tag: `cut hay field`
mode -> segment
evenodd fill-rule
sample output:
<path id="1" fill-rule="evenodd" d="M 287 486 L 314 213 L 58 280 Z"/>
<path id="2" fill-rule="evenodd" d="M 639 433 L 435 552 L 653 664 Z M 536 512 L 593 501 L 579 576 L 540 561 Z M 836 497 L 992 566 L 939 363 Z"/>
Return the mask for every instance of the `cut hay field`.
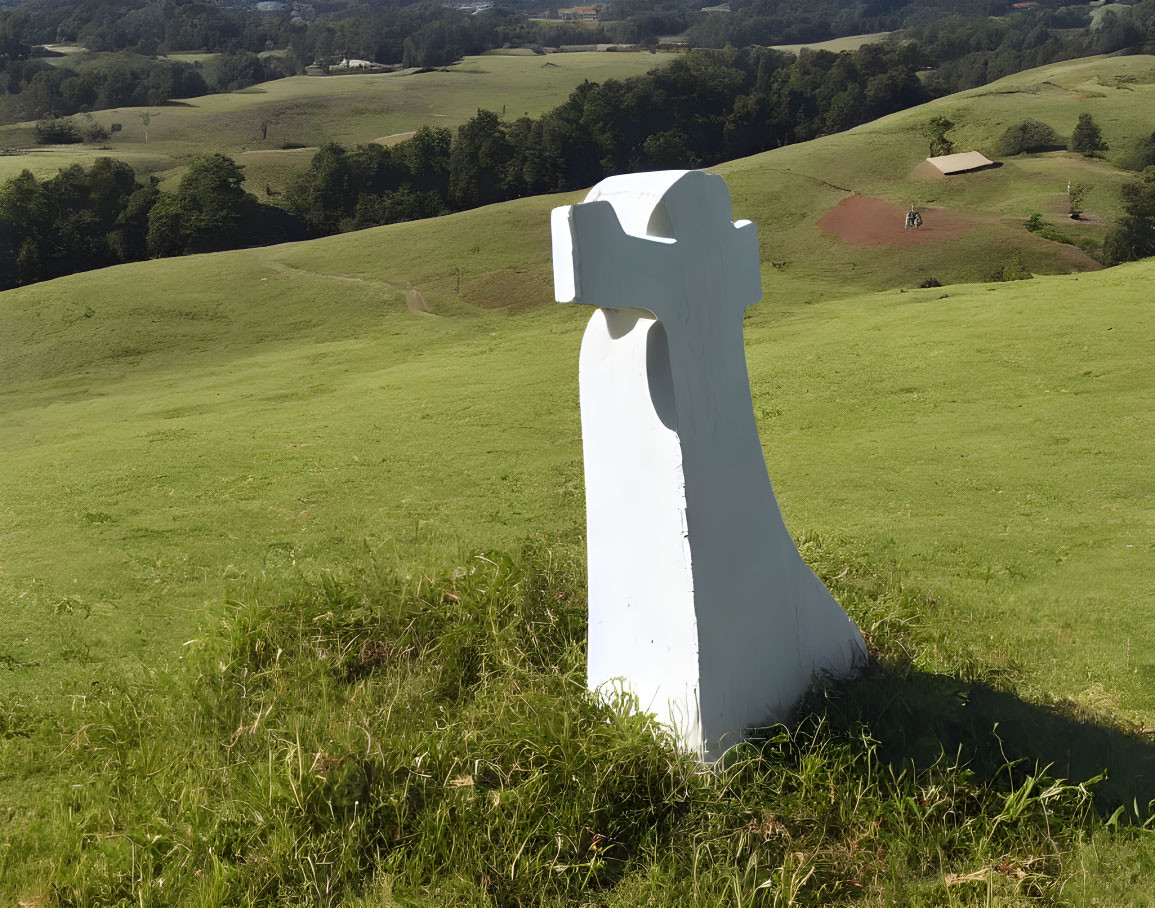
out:
<path id="1" fill-rule="evenodd" d="M 299 149 L 282 149 L 285 143 L 314 147 L 326 141 L 360 143 L 416 129 L 423 125 L 455 127 L 483 108 L 504 112 L 510 118 L 539 115 L 564 101 L 581 81 L 625 77 L 645 72 L 664 61 L 661 55 L 589 52 L 550 56 L 548 68 L 543 57 L 503 56 L 468 57 L 455 66 L 432 72 L 337 76 L 299 76 L 256 85 L 240 91 L 177 101 L 152 109 L 146 145 L 142 109 L 115 109 L 95 112 L 94 117 L 105 126 L 118 121 L 124 128 L 107 147 L 77 146 L 44 150 L 36 146 L 32 123 L 0 126 L 0 148 L 23 150 L 24 154 L 0 156 L 0 180 L 26 167 L 43 169 L 49 155 L 62 155 L 68 164 L 110 155 L 141 164 L 145 173 L 170 171 L 195 153 L 219 151 L 234 155 L 246 165 L 249 188 L 257 192 L 269 184 L 281 189 L 280 179 L 304 157 Z M 261 139 L 261 123 L 269 122 L 267 138 Z"/>
<path id="2" fill-rule="evenodd" d="M 919 123 L 945 109 L 978 147 L 1023 114 L 1065 125 L 1082 109 L 1023 75 L 1002 93 L 969 93 L 838 136 L 725 165 L 737 216 L 761 227 L 765 298 L 745 322 L 753 401 L 771 476 L 789 528 L 881 653 L 908 651 L 914 673 L 867 687 L 886 706 L 853 714 L 843 737 L 769 746 L 743 770 L 702 781 L 635 728 L 580 703 L 583 500 L 575 363 L 587 311 L 550 303 L 548 210 L 580 196 L 539 198 L 293 245 L 133 264 L 0 293 L 0 895 L 49 903 L 320 904 L 566 904 L 586 884 L 602 904 L 761 904 L 1146 905 L 1155 889 L 1155 849 L 1149 833 L 1103 826 L 1116 802 L 1141 815 L 1155 792 L 1155 657 L 1148 632 L 1155 612 L 1154 262 L 998 284 L 980 277 L 1012 256 L 1042 273 L 1088 266 L 1021 228 L 1070 168 L 1093 169 L 1098 210 L 1111 215 L 1121 174 L 1059 153 L 1009 161 L 999 169 L 929 186 L 905 178 L 921 158 Z M 821 231 L 816 222 L 852 190 L 902 205 L 922 186 L 921 201 L 983 222 L 947 243 L 860 248 Z M 1113 767 L 1108 811 L 1093 822 L 1061 806 L 1078 792 L 1037 787 L 1010 769 L 989 785 L 954 771 L 943 718 L 988 736 L 1000 720 L 1006 755 L 1085 777 L 1100 756 Z M 923 775 L 886 775 L 863 742 L 898 721 L 907 749 L 938 743 L 950 753 Z M 1086 87 L 1152 67 L 1147 57 L 1036 70 L 1034 80 Z M 1124 104 L 1107 86 L 1084 103 L 1118 136 Z M 544 540 L 553 554 L 506 573 L 497 550 L 515 551 L 527 540 Z M 412 643 L 428 602 L 448 624 Z M 1021 728 L 981 703 L 1014 700 Z M 405 293 L 415 286 L 432 312 L 410 312 Z M 1043 707 L 1059 700 L 1070 723 L 1058 727 Z M 916 290 L 925 274 L 952 286 Z M 1096 720 L 1130 729 L 1108 739 Z M 476 695 L 446 693 L 469 677 Z M 389 816 L 369 815 L 368 790 Z"/>

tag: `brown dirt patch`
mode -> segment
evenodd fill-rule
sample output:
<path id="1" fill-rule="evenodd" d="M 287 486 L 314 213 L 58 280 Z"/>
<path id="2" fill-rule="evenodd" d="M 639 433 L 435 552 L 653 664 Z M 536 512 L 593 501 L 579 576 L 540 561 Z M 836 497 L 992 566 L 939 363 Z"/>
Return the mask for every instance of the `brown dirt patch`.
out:
<path id="1" fill-rule="evenodd" d="M 819 220 L 818 225 L 823 231 L 851 245 L 863 247 L 885 245 L 905 246 L 950 239 L 958 236 L 971 226 L 972 222 L 936 208 L 919 208 L 924 223 L 920 229 L 905 229 L 904 224 L 907 208 L 870 197 L 855 195 L 842 200 Z"/>

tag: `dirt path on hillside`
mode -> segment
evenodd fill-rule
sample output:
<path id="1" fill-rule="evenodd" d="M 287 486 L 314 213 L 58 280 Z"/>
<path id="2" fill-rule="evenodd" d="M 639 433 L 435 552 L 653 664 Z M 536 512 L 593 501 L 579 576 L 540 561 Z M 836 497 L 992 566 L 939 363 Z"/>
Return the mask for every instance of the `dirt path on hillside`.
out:
<path id="1" fill-rule="evenodd" d="M 919 208 L 923 221 L 923 227 L 907 229 L 904 225 L 907 208 L 867 196 L 853 195 L 841 201 L 820 218 L 818 225 L 824 232 L 854 246 L 865 247 L 884 245 L 907 246 L 956 238 L 976 222 L 936 208 Z"/>
<path id="2" fill-rule="evenodd" d="M 423 296 L 412 283 L 405 281 L 394 282 L 347 275 L 313 271 L 288 265 L 280 261 L 272 260 L 267 263 L 275 271 L 281 274 L 292 276 L 304 276 L 374 286 L 393 292 L 404 293 L 408 310 L 413 313 L 435 317 L 439 317 L 431 311 Z"/>

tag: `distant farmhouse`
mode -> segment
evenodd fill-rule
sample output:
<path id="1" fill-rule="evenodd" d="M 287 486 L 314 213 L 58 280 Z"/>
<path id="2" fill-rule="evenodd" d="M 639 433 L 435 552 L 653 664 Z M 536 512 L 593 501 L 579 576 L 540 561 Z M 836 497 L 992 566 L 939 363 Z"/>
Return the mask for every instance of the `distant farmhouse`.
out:
<path id="1" fill-rule="evenodd" d="M 927 157 L 925 164 L 942 175 L 949 175 L 976 171 L 995 166 L 995 163 L 977 151 L 970 151 L 948 155 Z"/>
<path id="2" fill-rule="evenodd" d="M 559 9 L 558 13 L 561 19 L 567 21 L 597 21 L 598 17 L 598 12 L 596 6 L 579 6 L 577 7 Z"/>

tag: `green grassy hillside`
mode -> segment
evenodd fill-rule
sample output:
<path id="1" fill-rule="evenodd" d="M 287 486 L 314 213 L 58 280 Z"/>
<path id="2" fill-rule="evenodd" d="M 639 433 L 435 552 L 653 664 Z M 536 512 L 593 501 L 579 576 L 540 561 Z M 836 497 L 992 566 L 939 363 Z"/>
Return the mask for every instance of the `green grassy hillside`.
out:
<path id="1" fill-rule="evenodd" d="M 63 164 L 83 163 L 101 155 L 120 157 L 147 173 L 169 171 L 194 153 L 219 151 L 235 156 L 247 167 L 249 188 L 259 192 L 268 184 L 283 187 L 285 173 L 308 162 L 309 151 L 282 148 L 285 142 L 314 147 L 323 142 L 362 143 L 415 130 L 423 125 L 455 127 L 483 108 L 504 112 L 508 117 L 536 116 L 561 103 L 585 78 L 597 81 L 644 73 L 664 60 L 648 53 L 588 53 L 549 56 L 468 56 L 460 64 L 435 72 L 320 77 L 300 76 L 264 83 L 236 92 L 209 95 L 150 108 L 147 145 L 141 109 L 112 109 L 93 114 L 103 126 L 119 121 L 124 127 L 104 149 L 88 146 L 36 147 L 32 123 L 0 127 L 0 145 L 23 153 L 0 156 L 0 180 L 27 167 L 38 173 L 50 173 Z M 267 138 L 261 139 L 263 122 L 268 122 Z"/>
<path id="2" fill-rule="evenodd" d="M 551 304 L 547 210 L 574 197 L 539 198 L 288 246 L 132 264 L 0 293 L 0 697 L 0 845 L 0 893 L 34 894 L 63 871 L 53 856 L 71 809 L 64 744 L 90 754 L 97 793 L 108 753 L 136 780 L 133 752 L 107 742 L 85 751 L 85 729 L 121 728 L 107 711 L 124 678 L 179 679 L 185 657 L 225 657 L 219 624 L 237 602 L 271 601 L 306 580 L 380 563 L 412 579 L 459 565 L 464 554 L 545 538 L 579 551 L 584 518 L 575 362 L 587 311 Z M 1155 313 L 1150 304 L 1155 262 L 1023 281 L 912 289 L 922 275 L 974 280 L 1011 255 L 1040 271 L 1081 267 L 1020 226 L 1068 168 L 1092 168 L 1101 212 L 1111 213 L 1119 175 L 1104 164 L 1046 154 L 929 188 L 936 205 L 982 222 L 953 240 L 903 247 L 850 247 L 814 225 L 850 189 L 902 203 L 919 184 L 905 177 L 923 155 L 916 133 L 928 110 L 907 112 L 852 132 L 726 165 L 736 216 L 755 219 L 762 233 L 765 298 L 745 323 L 754 405 L 769 469 L 788 525 L 878 642 L 917 635 L 920 671 L 992 679 L 1030 701 L 1070 700 L 1088 714 L 1155 726 L 1155 664 L 1147 636 L 1155 606 L 1151 567 L 1155 492 Z M 1083 108 L 1031 86 L 1094 74 L 1104 97 L 1086 100 L 1112 137 L 1125 103 L 1104 82 L 1152 64 L 1147 57 L 1053 67 L 1007 84 L 939 102 L 977 146 L 1027 111 L 1060 127 Z M 1138 903 L 1151 889 L 1150 851 L 1105 843 L 1097 857 L 1064 854 L 1049 879 L 1072 879 L 1093 860 L 1137 861 L 1134 876 L 1080 883 L 1088 905 L 1100 886 L 1121 885 L 1117 903 Z M 970 870 L 948 856 L 921 871 L 942 883 L 923 904 L 985 903 L 942 880 Z M 845 585 L 846 572 L 882 577 L 895 615 Z M 89 841 L 119 842 L 117 820 L 66 845 L 101 880 Z M 406 294 L 415 287 L 431 311 L 411 311 Z M 105 813 L 95 792 L 84 809 Z"/>
<path id="3" fill-rule="evenodd" d="M 102 688 L 125 676 L 173 677 L 185 655 L 215 649 L 213 629 L 231 599 L 247 600 L 253 580 L 275 587 L 371 558 L 410 572 L 456 563 L 466 548 L 509 548 L 537 535 L 580 546 L 582 511 L 576 358 L 585 312 L 560 305 L 491 312 L 434 302 L 435 316 L 408 311 L 401 289 L 377 279 L 331 276 L 338 241 L 132 266 L 5 295 L 5 322 L 28 332 L 4 353 L 2 595 L 5 613 L 0 650 L 8 675 L 2 707 L 12 723 L 34 713 L 45 735 L 4 739 L 0 799 L 16 833 L 49 822 L 63 784 L 50 757 L 77 722 L 103 721 Z M 747 338 L 755 405 L 770 469 L 789 527 L 821 543 L 835 567 L 864 562 L 926 603 L 905 619 L 923 625 L 924 667 L 941 673 L 993 673 L 1031 699 L 1070 698 L 1090 711 L 1151 724 L 1153 663 L 1144 636 L 1151 614 L 1152 465 L 1151 263 L 1096 274 L 822 301 L 789 313 L 768 308 L 748 321 Z M 400 229 L 358 235 L 383 251 L 403 242 Z M 13 880 L 38 866 L 8 855 Z M 890 633 L 851 607 L 876 635 Z"/>
<path id="4" fill-rule="evenodd" d="M 753 211 L 763 237 L 763 258 L 785 263 L 778 276 L 797 285 L 803 297 L 819 286 L 839 294 L 850 288 L 914 287 L 930 276 L 944 284 L 985 279 L 994 271 L 1018 261 L 1035 274 L 1097 267 L 1080 249 L 1027 234 L 1021 224 L 1035 210 L 1079 240 L 1101 241 L 1109 221 L 1119 215 L 1118 187 L 1131 176 L 1110 166 L 1110 157 L 1129 141 L 1150 133 L 1148 111 L 1155 108 L 1155 57 L 1137 56 L 1082 60 L 1036 69 L 876 121 L 841 134 L 729 163 L 716 169 L 729 180 L 737 211 Z M 921 130 L 933 115 L 947 116 L 958 125 L 950 134 L 957 150 L 979 150 L 993 157 L 998 139 L 1007 127 L 1027 117 L 1044 121 L 1067 137 L 1081 112 L 1091 112 L 1112 147 L 1106 163 L 1063 152 L 1004 158 L 996 169 L 937 180 L 917 179 L 912 173 L 928 152 Z M 877 197 L 904 208 L 911 203 L 942 209 L 970 225 L 956 239 L 907 247 L 861 248 L 848 245 L 820 231 L 817 219 L 852 192 Z M 1077 224 L 1065 217 L 1067 180 L 1090 183 L 1087 223 Z"/>
<path id="5" fill-rule="evenodd" d="M 306 244 L 134 265 L 64 279 L 4 294 L 4 586 L 24 618 L 11 627 L 6 649 L 54 674 L 56 666 L 27 635 L 65 598 L 104 616 L 83 626 L 104 659 L 123 651 L 128 626 L 156 645 L 166 626 L 179 638 L 191 626 L 173 615 L 213 600 L 226 565 L 248 572 L 278 561 L 321 564 L 356 552 L 365 540 L 444 558 L 476 543 L 508 545 L 527 534 L 581 530 L 581 504 L 574 359 L 585 312 L 564 306 L 485 312 L 455 300 L 443 256 L 483 223 L 495 235 L 537 202 L 446 218 L 424 251 L 411 239 L 424 225 L 404 225 Z M 748 323 L 751 370 L 773 476 L 794 529 L 833 534 L 902 564 L 966 608 L 956 631 L 993 658 L 1026 662 L 1043 689 L 1070 696 L 1098 690 L 1135 717 L 1151 719 L 1144 651 L 1124 633 L 1152 609 L 1149 579 L 1139 568 L 1149 555 L 1151 412 L 1149 265 L 1082 276 L 853 298 L 790 309 L 781 304 L 776 273 L 766 275 L 767 300 Z M 544 261 L 519 263 L 516 251 L 462 249 L 464 297 L 492 286 L 549 300 Z M 443 287 L 416 282 L 435 314 L 411 313 L 404 303 L 408 279 L 388 273 L 401 261 L 444 273 Z M 994 635 L 1011 600 L 1020 618 L 1016 640 Z M 1039 643 L 1072 634 L 1060 661 Z"/>

